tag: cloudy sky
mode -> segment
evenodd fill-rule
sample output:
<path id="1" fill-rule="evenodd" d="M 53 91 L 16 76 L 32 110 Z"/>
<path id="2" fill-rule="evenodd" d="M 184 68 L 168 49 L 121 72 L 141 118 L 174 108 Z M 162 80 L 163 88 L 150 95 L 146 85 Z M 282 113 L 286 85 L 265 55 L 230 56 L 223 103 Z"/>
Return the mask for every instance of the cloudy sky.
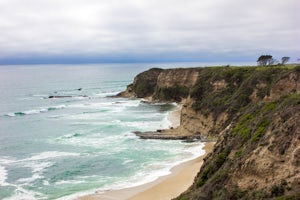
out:
<path id="1" fill-rule="evenodd" d="M 300 5 L 299 0 L 194 0 L 46 0 L 0 0 L 0 64 L 12 63 L 75 62 L 128 62 L 171 61 L 252 61 L 262 54 L 271 54 L 275 57 L 289 56 L 295 60 L 300 57 L 300 13 Z"/>

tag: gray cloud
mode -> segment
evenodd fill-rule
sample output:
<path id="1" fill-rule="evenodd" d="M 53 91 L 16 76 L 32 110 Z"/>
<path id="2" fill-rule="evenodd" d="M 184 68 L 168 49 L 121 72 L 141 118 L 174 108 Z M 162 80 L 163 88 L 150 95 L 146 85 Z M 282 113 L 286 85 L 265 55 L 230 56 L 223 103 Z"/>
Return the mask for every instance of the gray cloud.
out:
<path id="1" fill-rule="evenodd" d="M 139 54 L 175 52 L 196 53 L 226 53 L 235 52 L 243 54 L 255 54 L 274 52 L 285 54 L 293 52 L 299 53 L 300 43 L 299 39 L 300 31 L 299 23 L 300 19 L 297 10 L 299 3 L 295 0 L 253 0 L 249 1 L 231 0 L 142 0 L 42 0 L 0 0 L 0 57 L 4 58 L 9 56 L 22 55 L 79 55 Z"/>

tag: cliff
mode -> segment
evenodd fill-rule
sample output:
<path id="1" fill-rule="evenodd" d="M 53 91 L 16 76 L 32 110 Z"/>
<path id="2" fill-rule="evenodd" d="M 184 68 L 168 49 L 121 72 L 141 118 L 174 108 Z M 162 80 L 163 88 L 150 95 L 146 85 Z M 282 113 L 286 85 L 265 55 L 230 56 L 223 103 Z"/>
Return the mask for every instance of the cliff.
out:
<path id="1" fill-rule="evenodd" d="M 176 131 L 181 135 L 199 135 L 203 137 L 217 137 L 217 142 L 212 153 L 207 156 L 191 188 L 176 199 L 264 199 L 285 196 L 281 199 L 299 199 L 300 193 L 300 75 L 300 67 L 282 67 L 222 67 L 175 69 L 152 69 L 138 75 L 133 82 L 121 96 L 147 98 L 148 100 L 169 102 L 174 101 L 182 103 L 181 124 Z"/>

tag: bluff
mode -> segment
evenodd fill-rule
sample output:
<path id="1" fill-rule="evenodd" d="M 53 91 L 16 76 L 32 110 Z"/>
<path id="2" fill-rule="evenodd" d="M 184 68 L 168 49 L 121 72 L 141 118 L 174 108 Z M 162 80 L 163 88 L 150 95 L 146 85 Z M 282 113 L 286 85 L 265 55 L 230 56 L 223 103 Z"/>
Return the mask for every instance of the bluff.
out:
<path id="1" fill-rule="evenodd" d="M 217 142 L 212 153 L 207 156 L 193 184 L 187 191 L 177 198 L 178 200 L 191 199 L 273 199 L 279 197 L 283 199 L 300 199 L 300 193 L 300 71 L 300 66 L 278 66 L 274 67 L 215 67 L 203 68 L 163 69 L 151 69 L 136 76 L 133 83 L 119 96 L 144 98 L 156 102 L 178 102 L 182 103 L 181 118 L 181 123 L 177 130 L 182 135 L 199 135 L 203 137 L 212 137 L 217 138 Z"/>

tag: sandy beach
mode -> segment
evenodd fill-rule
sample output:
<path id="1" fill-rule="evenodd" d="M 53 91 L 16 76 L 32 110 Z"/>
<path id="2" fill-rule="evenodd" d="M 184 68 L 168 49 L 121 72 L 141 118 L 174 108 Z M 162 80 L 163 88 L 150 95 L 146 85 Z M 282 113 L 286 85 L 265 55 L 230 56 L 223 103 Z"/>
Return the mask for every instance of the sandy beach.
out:
<path id="1" fill-rule="evenodd" d="M 109 191 L 102 193 L 97 193 L 78 198 L 81 200 L 119 200 L 123 199 L 136 200 L 154 200 L 152 199 L 161 200 L 169 200 L 178 196 L 192 185 L 194 178 L 199 171 L 203 163 L 203 159 L 207 154 L 213 150 L 214 142 L 207 142 L 203 148 L 205 150 L 205 154 L 195 159 L 181 164 L 176 166 L 171 169 L 171 174 L 166 176 L 161 177 L 153 182 L 149 183 L 139 186 L 130 188 L 126 188 L 121 190 Z"/>
<path id="2" fill-rule="evenodd" d="M 152 182 L 144 184 L 139 186 L 127 188 L 116 190 L 106 191 L 84 196 L 77 199 L 84 200 L 154 200 L 169 200 L 178 196 L 183 192 L 187 190 L 192 184 L 203 163 L 204 157 L 213 150 L 214 142 L 206 142 L 204 147 L 205 153 L 199 157 L 195 159 L 185 162 L 173 167 L 170 174 L 159 178 Z M 168 118 L 171 123 L 171 126 L 175 128 L 180 125 L 180 120 L 181 106 L 179 106 L 169 114 Z M 176 131 L 175 129 L 169 131 Z"/>
<path id="3" fill-rule="evenodd" d="M 168 177 L 166 177 L 163 181 L 152 187 L 128 199 L 131 200 L 154 200 L 152 199 L 161 200 L 169 200 L 178 196 L 192 185 L 195 177 L 199 171 L 203 163 L 203 159 L 208 153 L 212 151 L 214 143 L 210 142 L 205 144 L 204 151 L 205 149 L 205 154 L 191 161 L 182 164 L 172 169 L 172 174 Z"/>

